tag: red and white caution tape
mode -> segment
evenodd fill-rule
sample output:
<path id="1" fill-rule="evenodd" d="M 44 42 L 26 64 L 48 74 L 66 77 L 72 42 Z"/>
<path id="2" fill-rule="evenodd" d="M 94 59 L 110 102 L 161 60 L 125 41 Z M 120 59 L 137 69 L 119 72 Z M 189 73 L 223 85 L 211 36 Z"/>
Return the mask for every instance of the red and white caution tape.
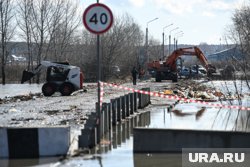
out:
<path id="1" fill-rule="evenodd" d="M 208 102 L 202 101 L 197 100 L 193 99 L 184 98 L 176 96 L 166 95 L 161 93 L 145 91 L 132 88 L 130 88 L 122 86 L 117 86 L 119 85 L 109 83 L 101 82 L 103 86 L 109 86 L 114 88 L 121 89 L 134 92 L 138 92 L 139 93 L 148 95 L 158 97 L 170 99 L 174 100 L 178 100 L 191 103 L 196 103 L 209 106 L 223 108 L 231 109 L 246 110 L 250 111 L 250 107 L 238 106 L 225 105 L 221 104 Z"/>

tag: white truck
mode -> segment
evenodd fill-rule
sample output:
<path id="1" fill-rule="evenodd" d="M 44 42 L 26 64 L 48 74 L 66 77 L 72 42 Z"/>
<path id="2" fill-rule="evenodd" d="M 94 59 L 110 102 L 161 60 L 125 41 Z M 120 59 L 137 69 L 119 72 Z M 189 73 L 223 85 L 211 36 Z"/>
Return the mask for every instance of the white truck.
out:
<path id="1" fill-rule="evenodd" d="M 83 74 L 80 69 L 79 67 L 73 66 L 66 62 L 58 62 L 42 61 L 35 69 L 34 71 L 29 71 L 25 70 L 24 69 L 22 78 L 21 83 L 23 83 L 29 80 L 37 74 L 44 68 L 46 68 L 47 69 L 46 82 L 42 87 L 42 91 L 45 97 L 46 96 L 50 96 L 54 94 L 55 92 L 59 92 L 64 96 L 68 96 L 73 92 L 77 90 L 82 89 L 83 79 Z"/>

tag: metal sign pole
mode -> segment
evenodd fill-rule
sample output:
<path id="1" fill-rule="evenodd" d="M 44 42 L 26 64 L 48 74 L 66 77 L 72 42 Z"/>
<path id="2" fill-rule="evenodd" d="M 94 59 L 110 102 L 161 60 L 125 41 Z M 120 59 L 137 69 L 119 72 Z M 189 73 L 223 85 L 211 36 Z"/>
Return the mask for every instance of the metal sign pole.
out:
<path id="1" fill-rule="evenodd" d="M 112 25 L 113 21 L 113 16 L 112 12 L 109 8 L 109 7 L 101 3 L 99 3 L 99 0 L 97 0 L 97 3 L 91 5 L 86 8 L 83 14 L 83 23 L 87 30 L 91 32 L 92 33 L 96 34 L 96 46 L 97 66 L 97 87 L 98 101 L 96 107 L 97 117 L 98 121 L 97 124 L 99 125 L 97 129 L 99 135 L 100 129 L 101 107 L 101 102 L 102 104 L 101 97 L 102 94 L 101 89 L 101 70 L 102 72 L 101 65 L 101 54 L 100 49 L 101 43 L 100 38 L 100 34 L 104 33 L 110 29 Z"/>
<path id="2" fill-rule="evenodd" d="M 98 97 L 97 114 L 99 119 L 100 119 L 100 113 L 101 115 L 100 111 L 101 113 L 100 108 L 101 110 L 100 105 L 100 85 L 101 75 L 100 60 L 100 36 L 101 35 L 97 34 L 97 51 L 96 49 L 97 53 L 97 64 L 98 62 L 97 69 L 97 83 L 98 87 L 97 91 Z M 99 3 L 99 0 L 97 0 L 97 3 Z"/>
<path id="3" fill-rule="evenodd" d="M 97 117 L 98 121 L 97 128 L 97 142 L 100 143 L 101 137 L 101 114 L 100 97 L 100 84 L 101 76 L 100 59 L 100 36 L 98 33 L 96 36 L 97 43 L 96 44 L 97 61 L 97 83 L 98 87 L 97 91 L 98 97 L 98 103 L 96 107 L 97 107 Z M 99 0 L 97 0 L 97 3 L 99 3 Z"/>
<path id="4" fill-rule="evenodd" d="M 97 71 L 97 77 L 98 91 L 97 89 L 98 93 L 97 91 L 98 95 L 98 104 L 99 108 L 98 106 L 99 110 L 98 110 L 100 113 L 100 81 L 101 75 L 100 60 L 100 35 L 97 35 L 97 64 L 98 62 Z"/>

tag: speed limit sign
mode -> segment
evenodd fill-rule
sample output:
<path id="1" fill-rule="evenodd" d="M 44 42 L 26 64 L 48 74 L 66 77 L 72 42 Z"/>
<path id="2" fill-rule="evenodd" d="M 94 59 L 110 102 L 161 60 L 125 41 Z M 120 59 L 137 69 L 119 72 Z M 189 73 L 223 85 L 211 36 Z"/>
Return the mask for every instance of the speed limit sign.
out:
<path id="1" fill-rule="evenodd" d="M 100 34 L 105 32 L 109 30 L 112 25 L 113 21 L 113 15 L 111 11 L 106 5 L 99 3 L 95 3 L 86 8 L 86 9 L 83 14 L 83 23 L 87 30 L 95 34 Z"/>

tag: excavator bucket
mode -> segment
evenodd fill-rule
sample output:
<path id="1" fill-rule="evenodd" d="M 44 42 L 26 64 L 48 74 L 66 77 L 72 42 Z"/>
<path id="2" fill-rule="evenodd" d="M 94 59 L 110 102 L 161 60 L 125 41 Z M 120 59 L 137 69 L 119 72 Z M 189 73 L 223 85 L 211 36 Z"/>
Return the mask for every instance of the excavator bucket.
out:
<path id="1" fill-rule="evenodd" d="M 31 79 L 35 74 L 32 72 L 30 72 L 26 70 L 24 70 L 23 73 L 21 83 L 23 83 Z"/>

